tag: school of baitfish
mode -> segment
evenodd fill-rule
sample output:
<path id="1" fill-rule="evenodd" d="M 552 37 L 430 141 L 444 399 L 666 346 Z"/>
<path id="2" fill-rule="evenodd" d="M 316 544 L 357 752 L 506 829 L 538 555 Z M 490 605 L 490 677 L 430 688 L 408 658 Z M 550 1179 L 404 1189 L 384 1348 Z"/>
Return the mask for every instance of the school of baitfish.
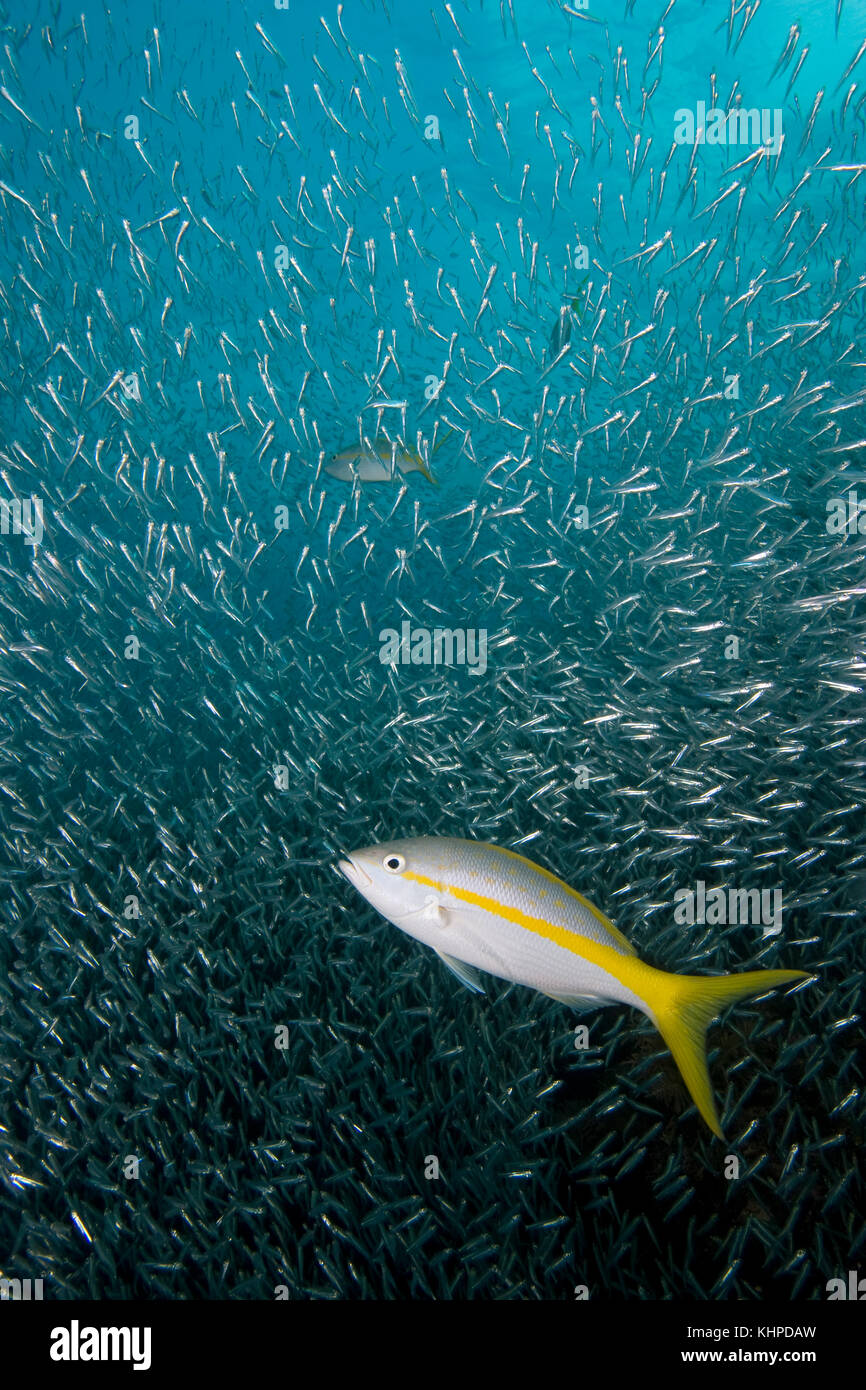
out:
<path id="1" fill-rule="evenodd" d="M 0 828 L 5 888 L 0 953 L 0 1278 L 39 1270 L 52 1296 L 243 1297 L 561 1297 L 823 1298 L 827 1279 L 861 1263 L 862 987 L 866 769 L 866 381 L 864 377 L 866 45 L 855 5 L 714 4 L 444 2 L 212 9 L 39 3 L 0 31 L 0 484 Z M 634 975 L 613 995 L 596 972 L 647 958 L 666 981 L 743 970 L 795 988 L 734 1012 L 710 1037 L 709 1064 L 738 1181 L 720 1178 L 721 1146 L 702 1125 L 653 1026 L 624 1007 L 577 1015 L 502 983 L 477 1000 L 373 915 L 333 870 L 356 846 L 454 842 L 503 846 L 613 934 L 595 942 L 590 993 L 647 1004 Z M 677 920 L 675 895 L 698 885 L 782 893 L 780 931 L 751 921 Z M 574 999 L 588 982 L 531 968 L 491 972 Z M 446 633 L 485 635 L 485 670 L 442 658 Z M 493 883 L 481 895 L 561 932 L 575 929 Z M 701 1115 L 720 1130 L 704 1062 L 693 1073 L 673 1048 Z M 422 885 L 427 927 L 449 934 L 453 906 Z M 385 632 L 423 637 L 399 663 L 381 656 Z M 482 964 L 499 947 L 470 927 Z M 453 967 L 480 961 L 440 942 Z"/>

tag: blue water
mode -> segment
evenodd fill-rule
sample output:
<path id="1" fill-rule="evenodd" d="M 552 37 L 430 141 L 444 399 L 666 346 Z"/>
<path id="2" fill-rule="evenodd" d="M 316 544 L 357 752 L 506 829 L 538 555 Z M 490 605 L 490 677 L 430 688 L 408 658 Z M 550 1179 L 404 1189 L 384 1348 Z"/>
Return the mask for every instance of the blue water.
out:
<path id="1" fill-rule="evenodd" d="M 863 5 L 762 3 L 747 27 L 723 5 L 532 4 L 205 6 L 77 5 L 5 6 L 0 111 L 3 498 L 40 498 L 45 534 L 0 537 L 4 929 L 0 942 L 0 1275 L 46 1278 L 52 1296 L 569 1298 L 821 1298 L 862 1252 L 862 1189 L 854 1149 L 862 1115 L 864 525 L 828 531 L 828 504 L 865 490 L 863 80 Z M 812 972 L 809 986 L 738 1008 L 710 1033 L 710 1062 L 727 1141 L 704 1129 L 658 1034 L 631 1010 L 588 1014 L 585 1052 L 566 1008 L 501 981 L 476 998 L 376 913 L 333 871 L 338 855 L 371 842 L 449 834 L 516 847 L 594 900 L 654 965 L 694 974 L 777 966 Z M 782 890 L 783 929 L 676 922 L 673 895 L 698 883 Z M 487 633 L 487 669 L 382 663 L 380 634 L 404 623 Z M 735 106 L 782 113 L 782 145 L 674 143 L 678 112 Z M 327 473 L 328 461 L 366 438 L 421 451 L 433 474 L 353 483 Z"/>

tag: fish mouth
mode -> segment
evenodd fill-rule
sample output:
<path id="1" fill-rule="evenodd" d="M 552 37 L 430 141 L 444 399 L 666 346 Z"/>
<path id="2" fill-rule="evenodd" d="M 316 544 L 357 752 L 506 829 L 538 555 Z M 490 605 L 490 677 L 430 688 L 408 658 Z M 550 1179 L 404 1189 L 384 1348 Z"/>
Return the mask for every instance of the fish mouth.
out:
<path id="1" fill-rule="evenodd" d="M 360 865 L 349 854 L 347 858 L 339 861 L 337 867 L 354 887 L 363 893 L 366 888 L 372 887 L 372 879 Z"/>

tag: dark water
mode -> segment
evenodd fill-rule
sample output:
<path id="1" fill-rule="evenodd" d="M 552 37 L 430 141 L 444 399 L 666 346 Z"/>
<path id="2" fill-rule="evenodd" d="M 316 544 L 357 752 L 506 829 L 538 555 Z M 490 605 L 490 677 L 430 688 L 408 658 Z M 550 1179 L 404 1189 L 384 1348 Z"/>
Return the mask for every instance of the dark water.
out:
<path id="1" fill-rule="evenodd" d="M 816 1300 L 862 1258 L 862 984 L 866 782 L 864 256 L 865 61 L 862 7 L 764 2 L 753 17 L 720 4 L 497 4 L 315 6 L 83 6 L 4 7 L 0 107 L 3 536 L 0 558 L 0 838 L 5 889 L 0 964 L 0 1276 L 45 1278 L 47 1296 L 526 1298 Z M 383 839 L 451 834 L 517 848 L 593 899 L 655 966 L 695 973 L 782 966 L 811 972 L 807 984 L 736 1008 L 708 1036 L 724 1144 L 703 1125 L 657 1032 L 632 1009 L 580 1015 L 516 985 L 468 994 L 431 954 L 385 923 L 333 870 L 341 853 Z M 486 633 L 485 667 L 380 661 L 383 632 L 403 625 Z M 674 895 L 698 886 L 782 893 L 779 925 L 677 921 Z M 351 481 L 326 472 L 338 451 L 371 452 L 379 440 L 393 478 Z M 415 449 L 436 478 L 399 469 Z"/>

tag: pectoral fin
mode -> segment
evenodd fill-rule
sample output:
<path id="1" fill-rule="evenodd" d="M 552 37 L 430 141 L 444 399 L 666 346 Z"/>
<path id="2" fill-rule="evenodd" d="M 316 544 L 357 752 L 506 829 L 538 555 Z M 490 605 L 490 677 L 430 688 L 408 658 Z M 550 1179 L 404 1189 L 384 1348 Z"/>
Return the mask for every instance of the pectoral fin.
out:
<path id="1" fill-rule="evenodd" d="M 441 951 L 436 952 L 445 965 L 466 987 L 475 992 L 485 993 L 480 974 L 475 968 Z"/>
<path id="2" fill-rule="evenodd" d="M 448 927 L 451 922 L 451 910 L 438 901 L 435 895 L 431 894 L 426 902 L 420 907 L 404 914 L 406 919 L 410 918 L 419 917 L 441 927 Z"/>

